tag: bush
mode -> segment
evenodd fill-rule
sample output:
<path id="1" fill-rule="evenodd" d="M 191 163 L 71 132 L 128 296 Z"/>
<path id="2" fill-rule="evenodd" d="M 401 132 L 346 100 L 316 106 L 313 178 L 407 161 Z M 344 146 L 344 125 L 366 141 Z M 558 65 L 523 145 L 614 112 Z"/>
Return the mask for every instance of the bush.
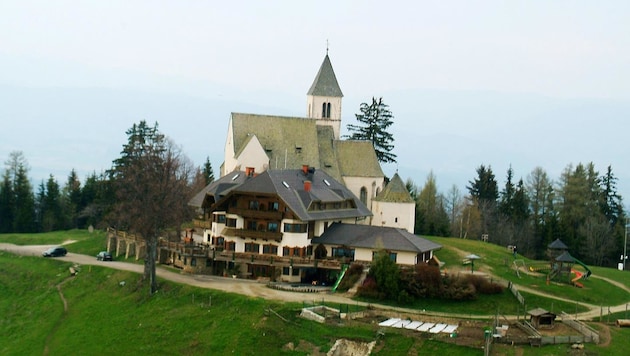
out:
<path id="1" fill-rule="evenodd" d="M 473 285 L 478 293 L 487 295 L 492 294 L 498 294 L 503 293 L 504 287 L 496 283 L 492 282 L 486 278 L 481 276 L 471 275 L 466 275 L 467 282 Z"/>
<path id="2" fill-rule="evenodd" d="M 414 269 L 408 270 L 403 270 L 401 274 L 401 287 L 413 298 L 433 298 L 440 297 L 442 286 L 442 277 L 438 267 L 432 266 L 423 263 L 418 265 Z"/>
<path id="3" fill-rule="evenodd" d="M 442 298 L 454 300 L 458 301 L 469 300 L 476 300 L 476 290 L 473 284 L 468 281 L 466 277 L 455 276 L 451 276 L 444 279 L 444 286 L 442 290 Z"/>
<path id="4" fill-rule="evenodd" d="M 358 289 L 357 294 L 358 296 L 373 299 L 383 299 L 384 295 L 380 294 L 376 280 L 372 277 L 368 276 L 363 283 Z"/>
<path id="5" fill-rule="evenodd" d="M 337 291 L 347 291 L 354 286 L 354 284 L 358 281 L 361 276 L 363 272 L 363 266 L 360 264 L 352 264 L 345 273 L 344 277 L 338 286 Z"/>

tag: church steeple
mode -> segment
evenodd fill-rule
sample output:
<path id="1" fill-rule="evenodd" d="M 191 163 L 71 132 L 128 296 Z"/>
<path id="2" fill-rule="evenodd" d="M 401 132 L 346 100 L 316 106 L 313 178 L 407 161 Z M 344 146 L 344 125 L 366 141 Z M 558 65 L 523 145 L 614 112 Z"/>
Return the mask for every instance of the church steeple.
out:
<path id="1" fill-rule="evenodd" d="M 321 66 L 307 94 L 307 117 L 317 119 L 317 124 L 332 126 L 335 138 L 339 140 L 341 121 L 341 103 L 343 94 L 340 88 L 329 57 L 327 53 Z"/>
<path id="2" fill-rule="evenodd" d="M 307 95 L 318 96 L 343 97 L 343 94 L 338 83 L 328 55 L 327 54 L 307 94 Z"/>

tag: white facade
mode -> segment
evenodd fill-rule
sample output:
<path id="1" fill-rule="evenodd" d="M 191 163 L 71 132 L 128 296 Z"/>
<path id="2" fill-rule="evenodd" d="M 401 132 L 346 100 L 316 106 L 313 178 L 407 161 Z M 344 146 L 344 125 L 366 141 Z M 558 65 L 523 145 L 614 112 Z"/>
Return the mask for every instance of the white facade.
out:
<path id="1" fill-rule="evenodd" d="M 307 117 L 317 119 L 317 125 L 325 125 L 333 127 L 334 139 L 338 140 L 340 137 L 341 121 L 342 97 L 319 96 L 307 95 Z"/>
<path id="2" fill-rule="evenodd" d="M 414 233 L 415 219 L 415 203 L 400 203 L 384 202 L 376 200 L 372 204 L 372 208 L 373 216 L 371 225 L 376 226 L 384 226 L 400 228 L 404 229 L 411 233 Z"/>
<path id="3" fill-rule="evenodd" d="M 347 176 L 343 177 L 344 185 L 358 197 L 366 206 L 372 210 L 372 204 L 373 200 L 379 192 L 383 189 L 384 183 L 384 177 L 351 177 Z M 365 190 L 365 198 L 361 193 L 364 188 Z M 370 223 L 370 219 L 366 219 L 366 223 Z M 376 217 L 375 213 L 372 219 Z"/>
<path id="4" fill-rule="evenodd" d="M 389 251 L 396 254 L 396 263 L 402 265 L 415 265 L 418 263 L 423 261 L 419 260 L 419 256 L 416 252 L 404 251 Z M 377 250 L 365 248 L 354 248 L 354 261 L 372 263 L 374 254 L 380 252 L 380 250 Z M 325 245 L 327 252 L 327 256 L 332 256 L 333 252 L 333 248 L 337 248 L 340 246 Z M 433 255 L 432 252 L 427 252 L 425 257 L 427 257 L 426 260 L 430 259 Z"/>

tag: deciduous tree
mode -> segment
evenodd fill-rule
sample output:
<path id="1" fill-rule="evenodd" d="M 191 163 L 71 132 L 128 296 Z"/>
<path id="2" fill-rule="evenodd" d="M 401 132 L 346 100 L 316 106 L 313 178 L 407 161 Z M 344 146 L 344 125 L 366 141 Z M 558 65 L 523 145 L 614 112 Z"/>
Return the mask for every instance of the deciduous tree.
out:
<path id="1" fill-rule="evenodd" d="M 189 186 L 195 171 L 190 161 L 173 142 L 159 132 L 157 123 L 150 127 L 144 120 L 138 124 L 134 124 L 127 132 L 128 141 L 123 147 L 120 158 L 114 161 L 110 174 L 117 200 L 113 211 L 112 220 L 118 227 L 141 235 L 147 246 L 145 260 L 144 279 L 149 281 L 151 294 L 157 290 L 156 267 L 158 237 L 168 228 L 179 231 L 182 222 L 192 218 L 192 212 L 187 205 L 192 193 Z"/>

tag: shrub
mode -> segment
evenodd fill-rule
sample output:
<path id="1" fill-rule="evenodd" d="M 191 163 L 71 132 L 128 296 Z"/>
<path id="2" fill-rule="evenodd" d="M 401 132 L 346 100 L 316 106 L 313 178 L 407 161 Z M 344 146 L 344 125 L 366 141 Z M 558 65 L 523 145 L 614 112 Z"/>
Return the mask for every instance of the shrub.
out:
<path id="1" fill-rule="evenodd" d="M 358 296 L 367 298 L 376 299 L 382 299 L 384 296 L 379 293 L 378 284 L 377 286 L 376 280 L 372 277 L 368 276 L 363 283 L 358 289 L 357 294 Z"/>
<path id="2" fill-rule="evenodd" d="M 345 274 L 337 289 L 339 291 L 347 291 L 354 286 L 354 284 L 358 281 L 361 276 L 363 272 L 363 266 L 360 264 L 352 264 L 348 269 Z"/>
<path id="3" fill-rule="evenodd" d="M 473 275 L 466 275 L 466 280 L 475 287 L 476 291 L 481 294 L 498 294 L 503 293 L 504 287 L 496 283 L 494 283 L 487 279 L 486 277 Z"/>

